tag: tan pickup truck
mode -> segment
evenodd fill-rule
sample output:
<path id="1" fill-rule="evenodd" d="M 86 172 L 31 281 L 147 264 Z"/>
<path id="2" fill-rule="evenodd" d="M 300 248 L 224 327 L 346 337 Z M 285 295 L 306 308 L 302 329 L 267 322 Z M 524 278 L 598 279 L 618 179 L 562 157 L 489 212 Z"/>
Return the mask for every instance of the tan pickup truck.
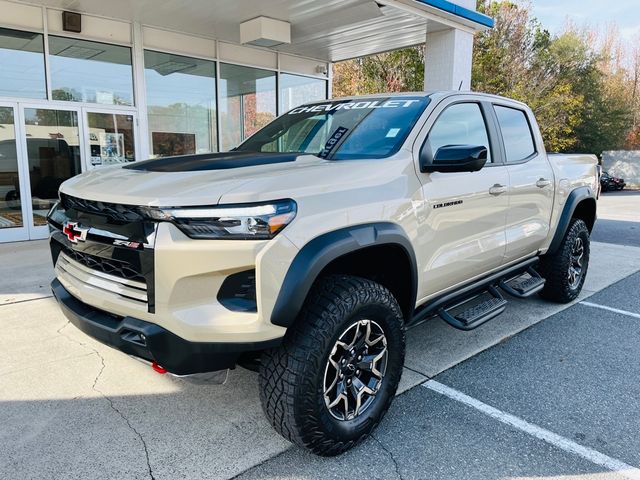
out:
<path id="1" fill-rule="evenodd" d="M 196 379 L 215 379 L 236 365 L 259 370 L 260 394 L 265 414 L 278 432 L 289 440 L 320 455 L 336 455 L 350 448 L 375 428 L 394 397 L 403 368 L 406 328 L 436 314 L 457 329 L 471 330 L 496 317 L 508 307 L 504 295 L 523 298 L 537 293 L 551 301 L 566 302 L 575 299 L 583 286 L 589 261 L 589 237 L 595 221 L 599 181 L 595 157 L 588 155 L 547 155 L 533 114 L 527 106 L 508 99 L 476 93 L 442 92 L 346 98 L 305 105 L 285 113 L 230 152 L 162 158 L 95 170 L 70 179 L 61 186 L 59 203 L 50 211 L 51 247 L 57 277 L 51 286 L 60 306 L 73 324 L 96 339 L 150 363 L 156 371 Z"/>

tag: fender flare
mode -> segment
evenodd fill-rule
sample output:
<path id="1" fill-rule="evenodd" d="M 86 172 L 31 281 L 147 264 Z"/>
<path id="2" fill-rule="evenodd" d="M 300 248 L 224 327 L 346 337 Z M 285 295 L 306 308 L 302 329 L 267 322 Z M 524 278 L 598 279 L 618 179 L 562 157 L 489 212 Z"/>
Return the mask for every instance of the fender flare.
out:
<path id="1" fill-rule="evenodd" d="M 410 310 L 414 309 L 417 293 L 417 266 L 414 249 L 404 230 L 398 224 L 383 222 L 348 227 L 326 233 L 308 242 L 295 256 L 286 274 L 271 314 L 271 324 L 288 327 L 294 323 L 312 286 L 324 268 L 332 261 L 342 256 L 368 247 L 384 245 L 395 245 L 401 247 L 406 253 L 411 265 L 411 288 L 410 297 L 411 301 Z"/>
<path id="2" fill-rule="evenodd" d="M 565 235 L 578 204 L 584 200 L 591 199 L 595 202 L 596 200 L 595 194 L 590 187 L 584 186 L 574 189 L 568 196 L 562 212 L 559 219 L 555 234 L 548 250 L 546 254 L 552 254 L 557 251 Z"/>

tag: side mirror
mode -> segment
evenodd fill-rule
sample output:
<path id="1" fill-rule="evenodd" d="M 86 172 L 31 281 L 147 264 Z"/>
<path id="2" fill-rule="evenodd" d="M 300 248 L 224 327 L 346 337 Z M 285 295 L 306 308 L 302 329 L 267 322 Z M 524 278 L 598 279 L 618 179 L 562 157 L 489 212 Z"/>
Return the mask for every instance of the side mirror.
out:
<path id="1" fill-rule="evenodd" d="M 432 172 L 441 172 L 445 173 L 456 172 L 472 172 L 481 170 L 487 162 L 488 153 L 487 148 L 483 146 L 463 145 L 449 145 L 439 148 L 434 156 L 432 161 L 429 162 L 425 154 L 421 154 L 421 170 L 423 173 Z"/>

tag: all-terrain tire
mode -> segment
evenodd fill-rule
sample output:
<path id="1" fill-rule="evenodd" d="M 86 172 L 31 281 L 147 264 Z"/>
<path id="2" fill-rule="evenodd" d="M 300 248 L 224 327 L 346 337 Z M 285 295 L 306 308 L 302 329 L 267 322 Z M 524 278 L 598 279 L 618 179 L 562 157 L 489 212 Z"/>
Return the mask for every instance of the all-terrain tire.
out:
<path id="1" fill-rule="evenodd" d="M 568 303 L 577 298 L 582 289 L 588 269 L 590 252 L 590 238 L 589 231 L 584 221 L 580 219 L 572 219 L 560 246 L 554 254 L 544 255 L 541 259 L 539 267 L 540 274 L 546 279 L 544 289 L 539 293 L 543 298 L 560 303 Z M 573 252 L 577 244 L 581 244 L 583 249 L 581 264 L 580 277 L 571 282 L 569 270 L 574 262 Z"/>
<path id="2" fill-rule="evenodd" d="M 332 275 L 319 280 L 310 294 L 295 324 L 288 329 L 282 345 L 263 354 L 259 374 L 261 404 L 267 419 L 284 438 L 318 455 L 331 456 L 340 454 L 356 445 L 376 427 L 388 409 L 395 395 L 402 372 L 405 352 L 405 331 L 401 310 L 394 296 L 382 285 L 367 279 L 344 275 Z M 386 369 L 375 395 L 367 408 L 353 419 L 335 419 L 324 397 L 327 364 L 337 342 L 348 329 L 367 322 L 374 321 L 384 333 L 387 348 Z"/>

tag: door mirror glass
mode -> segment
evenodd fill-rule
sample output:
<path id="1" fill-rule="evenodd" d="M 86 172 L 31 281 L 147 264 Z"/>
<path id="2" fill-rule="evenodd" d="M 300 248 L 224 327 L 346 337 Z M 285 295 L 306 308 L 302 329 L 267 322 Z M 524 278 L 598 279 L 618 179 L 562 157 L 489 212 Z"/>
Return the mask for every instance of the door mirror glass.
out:
<path id="1" fill-rule="evenodd" d="M 426 158 L 421 158 L 421 172 L 472 172 L 481 170 L 487 162 L 488 154 L 487 148 L 483 146 L 467 145 L 448 145 L 438 149 L 434 157 L 432 162 L 428 162 Z"/>

